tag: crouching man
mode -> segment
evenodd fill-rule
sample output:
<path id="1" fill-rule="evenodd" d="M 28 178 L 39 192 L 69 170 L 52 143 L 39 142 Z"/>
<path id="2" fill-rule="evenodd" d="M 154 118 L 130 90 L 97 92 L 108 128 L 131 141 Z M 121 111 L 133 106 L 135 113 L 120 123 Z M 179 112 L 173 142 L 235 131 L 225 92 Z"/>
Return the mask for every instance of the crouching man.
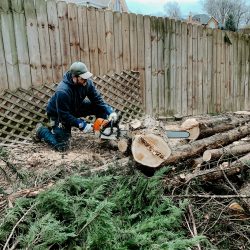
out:
<path id="1" fill-rule="evenodd" d="M 49 100 L 46 111 L 52 130 L 39 123 L 36 127 L 36 138 L 41 141 L 42 139 L 57 151 L 66 151 L 69 147 L 69 142 L 71 135 L 71 127 L 77 127 L 82 132 L 86 133 L 92 130 L 92 124 L 87 123 L 82 117 L 85 117 L 90 115 L 94 115 L 98 118 L 108 119 L 110 115 L 114 115 L 112 108 L 105 102 L 99 92 L 98 92 L 91 79 L 92 75 L 88 70 L 85 64 L 81 62 L 74 62 L 70 67 L 69 71 L 65 73 L 53 96 Z"/>

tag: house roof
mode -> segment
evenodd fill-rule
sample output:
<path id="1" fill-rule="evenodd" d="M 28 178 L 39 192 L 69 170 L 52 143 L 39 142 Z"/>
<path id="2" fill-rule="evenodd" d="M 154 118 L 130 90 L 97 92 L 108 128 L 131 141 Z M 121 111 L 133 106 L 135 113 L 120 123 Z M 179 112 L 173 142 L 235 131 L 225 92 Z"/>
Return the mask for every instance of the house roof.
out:
<path id="1" fill-rule="evenodd" d="M 95 7 L 96 8 L 111 9 L 115 11 L 128 11 L 127 5 L 125 0 L 63 0 L 69 3 L 75 3 L 79 5 L 83 5 Z"/>
<path id="2" fill-rule="evenodd" d="M 195 14 L 192 18 L 192 19 L 201 23 L 202 24 L 207 24 L 211 17 L 205 14 L 197 14 L 196 16 Z"/>

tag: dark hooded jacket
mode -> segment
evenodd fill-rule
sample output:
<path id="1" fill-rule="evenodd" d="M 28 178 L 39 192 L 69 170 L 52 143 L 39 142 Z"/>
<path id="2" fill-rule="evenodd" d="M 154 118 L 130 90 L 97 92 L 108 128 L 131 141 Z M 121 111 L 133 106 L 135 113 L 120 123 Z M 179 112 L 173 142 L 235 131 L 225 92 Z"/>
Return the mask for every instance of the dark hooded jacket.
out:
<path id="1" fill-rule="evenodd" d="M 48 116 L 57 119 L 64 124 L 75 127 L 79 127 L 79 124 L 83 122 L 83 120 L 79 118 L 82 114 L 83 101 L 87 97 L 92 104 L 94 104 L 98 111 L 104 116 L 108 116 L 112 112 L 112 108 L 104 102 L 103 98 L 97 90 L 92 81 L 88 78 L 86 86 L 76 85 L 73 82 L 72 76 L 70 72 L 64 73 L 64 75 L 62 80 L 58 86 L 54 95 L 50 99 L 47 106 L 47 112 Z"/>

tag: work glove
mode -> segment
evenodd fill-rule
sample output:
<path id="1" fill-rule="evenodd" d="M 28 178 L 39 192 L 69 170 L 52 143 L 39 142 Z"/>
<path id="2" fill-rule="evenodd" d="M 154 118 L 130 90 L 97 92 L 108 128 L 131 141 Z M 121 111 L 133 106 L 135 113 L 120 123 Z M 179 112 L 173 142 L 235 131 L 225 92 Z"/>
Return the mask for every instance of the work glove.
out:
<path id="1" fill-rule="evenodd" d="M 89 123 L 86 123 L 84 120 L 81 120 L 80 124 L 79 122 L 79 129 L 85 133 L 88 133 L 93 131 L 93 124 Z"/>
<path id="2" fill-rule="evenodd" d="M 114 121 L 115 123 L 118 119 L 118 114 L 116 112 L 112 112 L 108 117 L 109 122 L 110 121 Z"/>
<path id="3" fill-rule="evenodd" d="M 87 123 L 84 129 L 83 130 L 84 133 L 89 133 L 93 131 L 93 124 Z"/>

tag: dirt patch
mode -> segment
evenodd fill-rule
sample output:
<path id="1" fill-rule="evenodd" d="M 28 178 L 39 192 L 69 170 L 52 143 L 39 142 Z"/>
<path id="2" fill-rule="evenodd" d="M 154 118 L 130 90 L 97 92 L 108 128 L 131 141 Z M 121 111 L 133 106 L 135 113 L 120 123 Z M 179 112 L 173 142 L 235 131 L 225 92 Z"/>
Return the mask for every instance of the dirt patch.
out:
<path id="1" fill-rule="evenodd" d="M 87 135 L 74 131 L 73 130 L 71 141 L 70 151 L 62 152 L 57 152 L 52 149 L 44 142 L 38 143 L 32 143 L 29 145 L 19 145 L 6 149 L 6 155 L 0 163 L 2 173 L 0 177 L 0 183 L 1 191 L 9 194 L 16 191 L 21 187 L 23 188 L 37 186 L 43 183 L 57 175 L 59 175 L 61 171 L 66 175 L 92 168 L 98 167 L 121 158 L 124 156 L 116 149 L 109 146 L 108 141 L 101 141 L 93 135 Z"/>

